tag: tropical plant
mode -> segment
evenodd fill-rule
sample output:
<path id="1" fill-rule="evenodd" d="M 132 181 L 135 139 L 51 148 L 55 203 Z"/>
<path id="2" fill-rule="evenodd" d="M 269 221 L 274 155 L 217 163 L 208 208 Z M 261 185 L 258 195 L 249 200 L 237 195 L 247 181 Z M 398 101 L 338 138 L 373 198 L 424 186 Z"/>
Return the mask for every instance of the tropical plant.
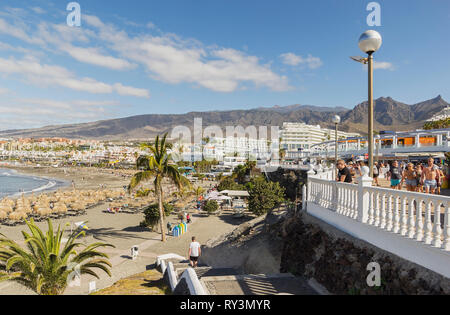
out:
<path id="1" fill-rule="evenodd" d="M 198 199 L 204 192 L 204 188 L 200 187 L 202 186 L 198 186 L 194 188 L 193 193 L 195 194 L 196 198 L 197 201 Z"/>
<path id="2" fill-rule="evenodd" d="M 254 173 L 255 173 L 256 169 L 256 162 L 247 160 L 245 164 L 243 165 L 238 165 L 233 171 L 232 178 L 238 180 L 236 181 L 240 184 L 244 184 L 248 182 L 247 178 L 251 178 Z"/>
<path id="3" fill-rule="evenodd" d="M 218 207 L 219 207 L 217 201 L 213 200 L 208 200 L 205 204 L 203 210 L 207 212 L 209 214 L 211 214 L 217 211 Z"/>
<path id="4" fill-rule="evenodd" d="M 86 232 L 78 230 L 70 235 L 67 241 L 63 243 L 64 228 L 58 227 L 56 234 L 53 229 L 52 221 L 48 219 L 48 230 L 45 235 L 35 223 L 33 219 L 25 221 L 31 233 L 21 231 L 25 241 L 24 247 L 0 234 L 0 281 L 13 281 L 21 284 L 40 295 L 61 295 L 75 275 L 87 274 L 99 278 L 98 274 L 92 269 L 100 269 L 110 276 L 111 264 L 108 259 L 108 255 L 97 250 L 102 247 L 114 247 L 113 245 L 99 242 L 87 246 L 77 241 Z"/>
<path id="5" fill-rule="evenodd" d="M 427 130 L 438 129 L 442 129 L 449 128 L 450 126 L 450 118 L 445 118 L 447 119 L 444 119 L 436 121 L 430 121 L 425 123 L 423 129 Z"/>
<path id="6" fill-rule="evenodd" d="M 249 210 L 253 213 L 257 215 L 262 215 L 268 213 L 278 206 L 283 202 L 285 198 L 284 194 L 285 190 L 277 182 L 267 181 L 263 176 L 253 178 L 251 188 L 249 191 Z"/>
<path id="7" fill-rule="evenodd" d="M 243 190 L 244 188 L 244 186 L 237 183 L 236 183 L 232 177 L 224 177 L 220 182 L 218 186 L 218 190 L 220 191 L 227 190 Z"/>
<path id="8" fill-rule="evenodd" d="M 153 190 L 147 189 L 141 189 L 136 192 L 136 197 L 147 197 L 152 191 L 153 193 Z"/>
<path id="9" fill-rule="evenodd" d="M 160 221 L 161 216 L 160 215 L 159 209 L 159 205 L 156 203 L 150 205 L 144 209 L 144 220 L 139 224 L 143 227 L 149 227 L 153 230 L 155 227 Z M 169 216 L 174 209 L 174 206 L 168 203 L 164 203 L 163 208 L 164 206 L 164 216 Z"/>
<path id="10" fill-rule="evenodd" d="M 141 156 L 138 158 L 136 163 L 137 169 L 141 170 L 134 175 L 128 187 L 129 193 L 140 184 L 143 182 L 153 179 L 154 190 L 158 200 L 160 217 L 161 239 L 163 243 L 166 239 L 165 234 L 163 203 L 164 198 L 163 193 L 163 180 L 167 179 L 177 187 L 177 189 L 181 189 L 184 186 L 191 186 L 187 178 L 180 174 L 177 166 L 171 162 L 171 155 L 167 152 L 171 147 L 171 145 L 167 143 L 167 132 L 161 140 L 159 136 L 156 137 L 154 145 L 148 144 L 143 144 L 142 147 L 151 150 L 149 151 L 153 154 L 149 156 Z"/>

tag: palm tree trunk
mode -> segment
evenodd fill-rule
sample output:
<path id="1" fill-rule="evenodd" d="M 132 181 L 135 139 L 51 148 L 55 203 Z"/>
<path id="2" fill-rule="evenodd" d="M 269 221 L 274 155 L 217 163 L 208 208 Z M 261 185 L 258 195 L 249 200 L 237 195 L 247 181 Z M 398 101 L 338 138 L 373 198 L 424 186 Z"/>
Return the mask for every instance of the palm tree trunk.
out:
<path id="1" fill-rule="evenodd" d="M 157 188 L 158 194 L 158 199 L 160 218 L 160 223 L 161 237 L 162 242 L 166 242 L 166 238 L 164 226 L 164 216 L 163 203 L 162 188 L 161 186 Z"/>

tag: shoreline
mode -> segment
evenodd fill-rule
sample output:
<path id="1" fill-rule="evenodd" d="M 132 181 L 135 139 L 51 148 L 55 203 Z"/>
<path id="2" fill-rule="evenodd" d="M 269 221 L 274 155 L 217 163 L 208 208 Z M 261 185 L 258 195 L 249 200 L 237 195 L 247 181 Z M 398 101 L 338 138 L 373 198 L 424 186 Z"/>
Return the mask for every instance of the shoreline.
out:
<path id="1" fill-rule="evenodd" d="M 42 179 L 51 182 L 55 182 L 55 185 L 46 189 L 38 188 L 40 190 L 34 190 L 34 193 L 40 194 L 57 191 L 65 191 L 73 189 L 82 190 L 97 189 L 101 188 L 110 189 L 122 188 L 129 184 L 130 177 L 129 176 L 118 171 L 93 168 L 73 167 L 68 167 L 56 168 L 49 166 L 40 167 L 32 166 L 2 165 L 0 168 L 8 171 L 12 171 L 17 176 L 22 176 L 30 178 Z M 1 197 L 17 198 L 20 193 Z M 26 194 L 32 194 L 33 192 L 30 192 Z"/>
<path id="2" fill-rule="evenodd" d="M 21 191 L 11 194 L 0 194 L 0 199 L 7 198 L 15 199 L 23 195 L 27 196 L 36 193 L 40 194 L 41 193 L 46 193 L 56 191 L 62 188 L 68 187 L 70 184 L 68 181 L 60 179 L 49 177 L 43 176 L 39 176 L 35 174 L 29 174 L 23 173 L 15 169 L 10 168 L 1 166 L 0 171 L 4 170 L 5 171 L 9 172 L 10 175 L 19 178 L 23 178 L 37 180 L 43 180 L 47 181 L 47 183 L 31 190 L 25 191 Z"/>

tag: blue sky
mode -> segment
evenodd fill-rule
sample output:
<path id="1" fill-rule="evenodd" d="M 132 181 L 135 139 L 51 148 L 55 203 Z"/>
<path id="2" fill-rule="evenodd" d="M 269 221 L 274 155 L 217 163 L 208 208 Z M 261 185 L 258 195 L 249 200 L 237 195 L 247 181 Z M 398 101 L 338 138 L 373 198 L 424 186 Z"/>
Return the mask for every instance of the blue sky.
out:
<path id="1" fill-rule="evenodd" d="M 54 124 L 91 121 L 149 113 L 169 114 L 196 111 L 240 109 L 298 104 L 353 107 L 366 99 L 367 84 L 366 71 L 363 66 L 350 60 L 349 56 L 362 54 L 357 45 L 360 34 L 367 29 L 375 29 L 383 35 L 383 47 L 376 53 L 375 96 L 390 96 L 400 101 L 411 104 L 441 95 L 450 102 L 450 35 L 450 4 L 449 0 L 407 1 L 377 1 L 381 6 L 381 27 L 369 27 L 366 22 L 368 1 L 354 0 L 289 1 L 247 0 L 168 0 L 162 1 L 122 0 L 80 0 L 82 27 L 69 27 L 66 23 L 68 1 L 4 0 L 0 2 L 0 129 L 26 128 Z"/>

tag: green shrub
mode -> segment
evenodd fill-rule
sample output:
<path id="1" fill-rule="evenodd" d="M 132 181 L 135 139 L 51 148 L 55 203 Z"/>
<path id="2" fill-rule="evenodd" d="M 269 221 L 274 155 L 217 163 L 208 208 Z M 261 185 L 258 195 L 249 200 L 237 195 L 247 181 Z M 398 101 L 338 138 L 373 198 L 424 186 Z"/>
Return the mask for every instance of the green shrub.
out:
<path id="1" fill-rule="evenodd" d="M 284 201 L 285 197 L 285 189 L 276 182 L 267 181 L 263 176 L 256 178 L 252 180 L 252 186 L 249 192 L 249 210 L 253 213 L 259 216 L 260 215 L 266 214 L 271 211 L 278 206 Z"/>
<path id="2" fill-rule="evenodd" d="M 241 185 L 235 182 L 233 178 L 229 177 L 224 177 L 220 182 L 218 186 L 218 190 L 220 191 L 227 190 L 245 190 L 245 186 L 243 185 Z"/>
<path id="3" fill-rule="evenodd" d="M 158 225 L 160 220 L 159 207 L 157 203 L 155 203 L 148 206 L 148 207 L 144 209 L 144 220 L 140 224 L 141 227 L 149 227 L 153 229 Z M 169 216 L 173 211 L 174 210 L 174 206 L 170 204 L 166 203 L 163 204 L 164 209 L 164 213 L 165 217 Z"/>
<path id="4" fill-rule="evenodd" d="M 205 203 L 204 207 L 204 211 L 205 211 L 209 214 L 216 212 L 219 206 L 217 202 L 218 201 L 213 200 L 209 200 Z"/>
<path id="5" fill-rule="evenodd" d="M 149 189 L 141 189 L 136 192 L 136 197 L 146 197 L 150 194 L 151 190 Z"/>

